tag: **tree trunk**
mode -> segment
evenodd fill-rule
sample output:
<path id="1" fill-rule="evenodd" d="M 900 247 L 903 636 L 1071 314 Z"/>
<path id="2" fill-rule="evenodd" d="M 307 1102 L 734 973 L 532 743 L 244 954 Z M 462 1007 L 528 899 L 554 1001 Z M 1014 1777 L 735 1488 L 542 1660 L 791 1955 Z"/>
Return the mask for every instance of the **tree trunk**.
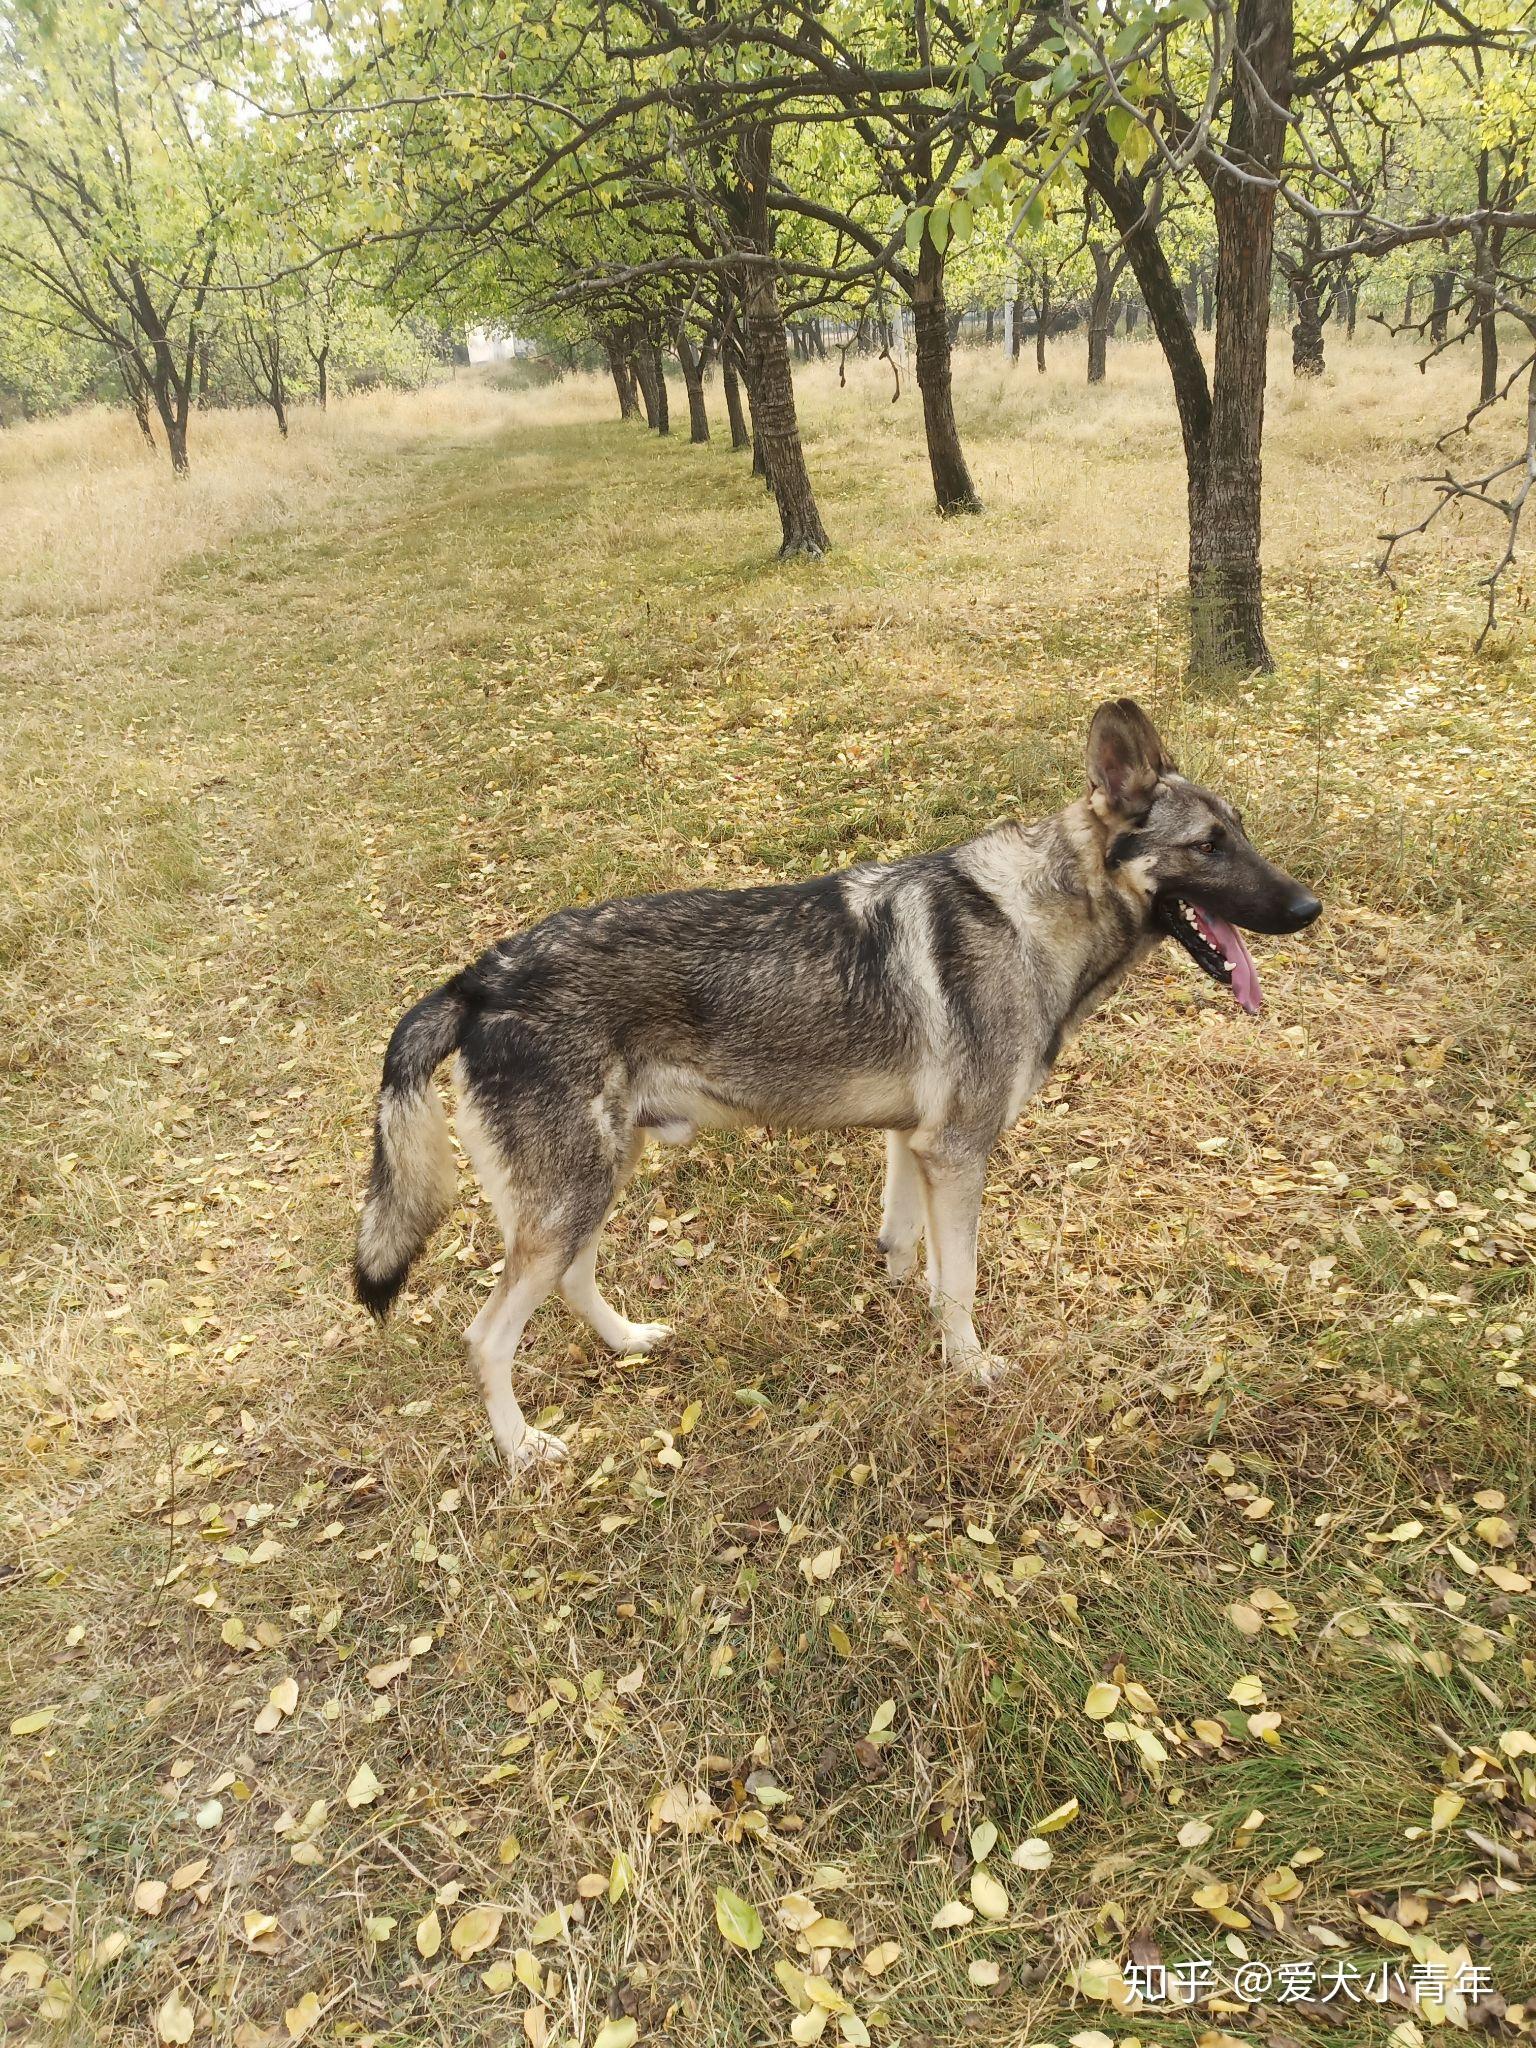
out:
<path id="1" fill-rule="evenodd" d="M 680 323 L 676 341 L 677 353 L 683 376 L 689 411 L 691 445 L 707 444 L 710 437 L 704 389 L 704 375 L 703 366 L 684 326 Z"/>
<path id="2" fill-rule="evenodd" d="M 621 421 L 627 421 L 636 416 L 638 408 L 630 368 L 618 342 L 608 341 L 604 345 L 612 379 L 619 403 Z"/>
<path id="3" fill-rule="evenodd" d="M 764 459 L 781 521 L 780 559 L 801 555 L 819 559 L 830 546 L 811 486 L 799 430 L 785 329 L 773 266 L 763 261 L 746 265 L 739 296 L 743 308 L 754 424 L 762 439 Z M 768 199 L 773 133 L 770 123 L 753 121 L 743 130 L 741 160 L 747 199 L 747 243 L 753 254 L 771 255 L 772 235 Z"/>
<path id="4" fill-rule="evenodd" d="M 1113 294 L 1118 272 L 1108 252 L 1097 240 L 1089 242 L 1089 252 L 1094 266 L 1095 278 L 1089 313 L 1087 380 L 1090 385 L 1105 382 L 1107 372 L 1107 348 L 1113 311 Z"/>
<path id="5" fill-rule="evenodd" d="M 1471 324 L 1478 329 L 1480 344 L 1480 403 L 1486 405 L 1494 399 L 1498 386 L 1499 357 L 1495 310 L 1496 274 L 1499 251 L 1495 239 L 1495 230 L 1486 225 L 1472 236 L 1474 256 Z M 1492 199 L 1489 151 L 1484 147 L 1478 155 L 1478 199 L 1480 208 L 1487 209 Z"/>
<path id="6" fill-rule="evenodd" d="M 125 356 L 121 363 L 123 379 L 138 428 L 148 449 L 153 452 L 157 452 L 150 416 L 150 393 L 137 363 Z"/>
<path id="7" fill-rule="evenodd" d="M 162 340 L 157 340 L 154 346 L 152 390 L 155 406 L 165 432 L 173 473 L 179 478 L 190 474 L 187 440 L 187 392 L 175 374 L 174 360 L 168 345 Z"/>
<path id="8" fill-rule="evenodd" d="M 655 383 L 652 373 L 650 358 L 643 347 L 638 349 L 630 361 L 630 368 L 639 392 L 647 427 L 652 430 L 657 429 L 658 411 Z"/>
<path id="9" fill-rule="evenodd" d="M 280 435 L 284 439 L 288 438 L 289 430 L 285 389 L 280 379 L 273 384 L 270 401 Z"/>
<path id="10" fill-rule="evenodd" d="M 751 445 L 752 437 L 746 423 L 739 380 L 728 350 L 724 350 L 721 364 L 722 382 L 733 450 L 738 450 Z"/>
<path id="11" fill-rule="evenodd" d="M 1190 552 L 1191 670 L 1198 675 L 1271 670 L 1274 665 L 1264 631 L 1261 559 L 1262 445 L 1272 280 L 1276 186 L 1228 170 L 1227 159 L 1279 179 L 1292 91 L 1293 0 L 1238 0 L 1235 52 L 1249 74 L 1234 95 L 1225 156 L 1213 158 L 1209 169 L 1217 231 L 1217 318 L 1208 457 L 1192 483 Z"/>
<path id="12" fill-rule="evenodd" d="M 1447 340 L 1448 322 L 1455 291 L 1455 277 L 1453 272 L 1448 270 L 1435 273 L 1432 279 L 1432 303 L 1429 328 L 1429 337 L 1432 344 L 1441 345 Z"/>
<path id="13" fill-rule="evenodd" d="M 1201 322 L 1203 330 L 1208 333 L 1212 331 L 1215 323 L 1215 301 L 1214 278 L 1210 272 L 1202 273 L 1201 284 Z"/>
<path id="14" fill-rule="evenodd" d="M 1494 288 L 1490 277 L 1478 321 L 1480 333 L 1480 403 L 1490 404 L 1497 394 L 1499 379 L 1499 351 L 1494 300 Z"/>
<path id="15" fill-rule="evenodd" d="M 1047 332 L 1050 304 L 1050 290 L 1048 277 L 1042 275 L 1037 296 L 1036 365 L 1038 374 L 1044 375 L 1046 371 L 1046 350 Z"/>
<path id="16" fill-rule="evenodd" d="M 1323 318 L 1320 296 L 1315 276 L 1305 273 L 1298 275 L 1294 290 L 1297 318 L 1291 330 L 1293 374 L 1298 377 L 1314 377 L 1322 375 L 1325 365 Z"/>
<path id="17" fill-rule="evenodd" d="M 994 322 L 994 308 L 989 304 L 985 311 L 984 346 L 990 349 L 994 344 L 995 331 Z"/>
<path id="18" fill-rule="evenodd" d="M 926 440 L 937 507 L 942 516 L 983 509 L 966 465 L 953 410 L 951 343 L 947 324 L 944 288 L 944 258 L 925 231 L 920 245 L 913 301 L 917 379 L 922 399 Z"/>
<path id="19" fill-rule="evenodd" d="M 320 349 L 315 359 L 317 374 L 317 393 L 319 406 L 322 411 L 328 410 L 328 361 L 331 345 L 328 343 Z"/>
<path id="20" fill-rule="evenodd" d="M 205 410 L 209 407 L 210 359 L 210 344 L 205 337 L 199 340 L 197 348 L 197 380 L 196 405 L 198 410 Z"/>
<path id="21" fill-rule="evenodd" d="M 1026 302 L 1022 281 L 1013 301 L 1011 344 L 1011 353 L 1012 359 L 1016 364 L 1021 355 Z"/>
<path id="22" fill-rule="evenodd" d="M 1215 364 L 1208 379 L 1191 316 L 1145 206 L 1143 186 L 1118 170 L 1115 147 L 1102 118 L 1090 123 L 1088 175 L 1119 228 L 1172 378 L 1186 461 L 1189 521 L 1190 668 L 1196 676 L 1273 667 L 1264 631 L 1261 570 L 1261 449 L 1273 256 L 1275 184 L 1226 172 L 1221 157 L 1208 157 L 1200 166 L 1212 189 L 1218 236 Z M 1234 162 L 1276 177 L 1285 136 L 1292 47 L 1290 0 L 1238 0 L 1237 51 L 1252 81 L 1235 95 L 1225 153 Z"/>
<path id="23" fill-rule="evenodd" d="M 649 361 L 655 408 L 654 428 L 660 438 L 670 435 L 670 403 L 664 363 L 660 348 L 652 341 L 643 345 L 641 355 Z"/>

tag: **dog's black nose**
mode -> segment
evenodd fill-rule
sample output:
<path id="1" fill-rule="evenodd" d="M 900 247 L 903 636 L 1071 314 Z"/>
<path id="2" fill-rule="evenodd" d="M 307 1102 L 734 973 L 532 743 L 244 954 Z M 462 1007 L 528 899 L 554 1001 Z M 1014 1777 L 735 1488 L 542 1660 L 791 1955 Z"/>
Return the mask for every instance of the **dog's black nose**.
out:
<path id="1" fill-rule="evenodd" d="M 1299 890 L 1286 906 L 1290 929 L 1299 931 L 1314 922 L 1320 914 L 1323 907 L 1319 898 L 1305 890 Z"/>

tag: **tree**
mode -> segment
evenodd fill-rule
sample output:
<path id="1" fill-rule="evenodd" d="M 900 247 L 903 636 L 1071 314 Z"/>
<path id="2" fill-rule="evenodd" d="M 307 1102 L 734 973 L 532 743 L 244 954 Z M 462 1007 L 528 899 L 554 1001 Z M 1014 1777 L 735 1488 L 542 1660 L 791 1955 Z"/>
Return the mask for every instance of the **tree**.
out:
<path id="1" fill-rule="evenodd" d="M 226 204 L 221 180 L 231 145 L 228 108 L 218 95 L 202 93 L 174 52 L 214 32 L 196 12 L 202 0 L 145 0 L 126 10 L 106 0 L 74 0 L 67 8 L 12 7 L 0 20 L 5 77 L 0 89 L 0 265 L 8 314 L 102 348 L 117 364 L 144 423 L 152 402 L 178 476 L 188 469 L 187 432 L 200 327 L 217 263 Z"/>

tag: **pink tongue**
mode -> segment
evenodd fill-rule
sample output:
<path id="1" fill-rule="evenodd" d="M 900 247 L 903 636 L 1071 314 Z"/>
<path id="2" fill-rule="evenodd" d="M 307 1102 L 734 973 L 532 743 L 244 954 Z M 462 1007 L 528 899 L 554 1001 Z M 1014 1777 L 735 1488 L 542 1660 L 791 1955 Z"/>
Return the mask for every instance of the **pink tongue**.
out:
<path id="1" fill-rule="evenodd" d="M 1211 913 L 1197 907 L 1195 914 L 1205 934 L 1226 960 L 1232 961 L 1231 993 L 1238 1005 L 1250 1014 L 1258 1014 L 1262 1001 L 1257 970 L 1242 938 L 1234 926 Z"/>

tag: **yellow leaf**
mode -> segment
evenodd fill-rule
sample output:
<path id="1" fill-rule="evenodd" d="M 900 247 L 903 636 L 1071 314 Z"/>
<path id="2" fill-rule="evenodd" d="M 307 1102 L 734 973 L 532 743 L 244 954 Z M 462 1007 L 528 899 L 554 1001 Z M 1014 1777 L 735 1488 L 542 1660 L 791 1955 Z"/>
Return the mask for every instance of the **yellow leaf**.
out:
<path id="1" fill-rule="evenodd" d="M 829 1580 L 839 1569 L 843 1560 L 841 1545 L 833 1545 L 816 1554 L 805 1563 L 804 1568 L 810 1578 L 819 1581 Z"/>
<path id="2" fill-rule="evenodd" d="M 193 2038 L 195 2022 L 193 2011 L 184 2000 L 179 1987 L 173 1987 L 158 2009 L 156 2017 L 157 2032 L 160 2040 L 168 2044 L 186 2044 Z"/>
<path id="3" fill-rule="evenodd" d="M 1072 1796 L 1035 1825 L 1035 1833 L 1043 1835 L 1058 1831 L 1071 1824 L 1078 1816 L 1080 1809 L 1077 1797 Z"/>
<path id="4" fill-rule="evenodd" d="M 557 1905 L 535 1923 L 529 1934 L 529 1942 L 535 1947 L 563 1938 L 567 1928 L 567 1916 L 565 1907 Z"/>
<path id="5" fill-rule="evenodd" d="M 431 1959 L 440 1949 L 442 1937 L 441 1922 L 434 1907 L 418 1924 L 415 1931 L 415 1945 L 424 1959 Z"/>
<path id="6" fill-rule="evenodd" d="M 1083 1712 L 1091 1719 L 1102 1721 L 1114 1712 L 1121 1699 L 1121 1688 L 1116 1684 L 1101 1681 L 1092 1685 L 1089 1689 L 1084 1702 Z"/>
<path id="7" fill-rule="evenodd" d="M 501 1930 L 503 1915 L 500 1909 L 493 1907 L 478 1907 L 464 1914 L 455 1923 L 450 1933 L 450 1946 L 460 1961 L 467 1961 L 494 1943 Z"/>
<path id="8" fill-rule="evenodd" d="M 1430 1833 L 1440 1832 L 1451 1824 L 1466 1804 L 1463 1795 L 1447 1787 L 1436 1794 L 1433 1802 L 1430 1827 Z"/>
<path id="9" fill-rule="evenodd" d="M 321 2003 L 317 1993 L 312 1990 L 305 1993 L 296 2004 L 285 2011 L 285 2025 L 291 2040 L 298 2042 L 314 2027 L 321 2015 Z"/>
<path id="10" fill-rule="evenodd" d="M 133 1906 L 140 1912 L 150 1917 L 156 1917 L 161 1913 L 168 1891 L 168 1885 L 162 1880 L 143 1880 L 135 1888 L 133 1895 Z"/>
<path id="11" fill-rule="evenodd" d="M 819 2040 L 827 2025 L 830 2015 L 824 2007 L 812 2006 L 805 2011 L 797 2014 L 790 2026 L 790 2035 L 797 2048 L 809 2048 Z"/>
<path id="12" fill-rule="evenodd" d="M 900 1944 L 894 1941 L 886 1941 L 871 1949 L 862 1959 L 862 1966 L 866 1974 L 876 1978 L 881 1975 L 899 1959 L 901 1952 Z"/>
<path id="13" fill-rule="evenodd" d="M 851 1934 L 845 1924 L 839 1920 L 819 1915 L 813 1922 L 801 1930 L 802 1939 L 811 1948 L 854 1948 L 854 1943 Z"/>
<path id="14" fill-rule="evenodd" d="M 748 1952 L 754 1952 L 760 1947 L 764 1937 L 764 1929 L 758 1910 L 749 1902 L 726 1886 L 717 1886 L 714 1895 L 714 1908 L 717 1927 L 729 1945 Z"/>
<path id="15" fill-rule="evenodd" d="M 12 1736 L 26 1736 L 41 1732 L 50 1726 L 58 1711 L 58 1707 L 53 1705 L 24 1714 L 10 1722 L 10 1732 Z"/>
<path id="16" fill-rule="evenodd" d="M 968 1925 L 975 1917 L 973 1909 L 960 1900 L 948 1902 L 939 1908 L 930 1921 L 930 1927 L 937 1931 Z"/>
<path id="17" fill-rule="evenodd" d="M 346 1790 L 345 1801 L 348 1807 L 354 1810 L 373 1803 L 380 1794 L 382 1787 L 370 1764 L 365 1762 L 358 1768 Z"/>
<path id="18" fill-rule="evenodd" d="M 593 2039 L 592 2048 L 633 2048 L 638 2039 L 639 2028 L 636 2019 L 627 2017 L 611 2018 L 603 2022 Z"/>
<path id="19" fill-rule="evenodd" d="M 971 1899 L 984 1918 L 995 1921 L 1006 1920 L 1012 1907 L 1006 1888 L 983 1866 L 978 1866 L 972 1873 L 970 1884 Z"/>

